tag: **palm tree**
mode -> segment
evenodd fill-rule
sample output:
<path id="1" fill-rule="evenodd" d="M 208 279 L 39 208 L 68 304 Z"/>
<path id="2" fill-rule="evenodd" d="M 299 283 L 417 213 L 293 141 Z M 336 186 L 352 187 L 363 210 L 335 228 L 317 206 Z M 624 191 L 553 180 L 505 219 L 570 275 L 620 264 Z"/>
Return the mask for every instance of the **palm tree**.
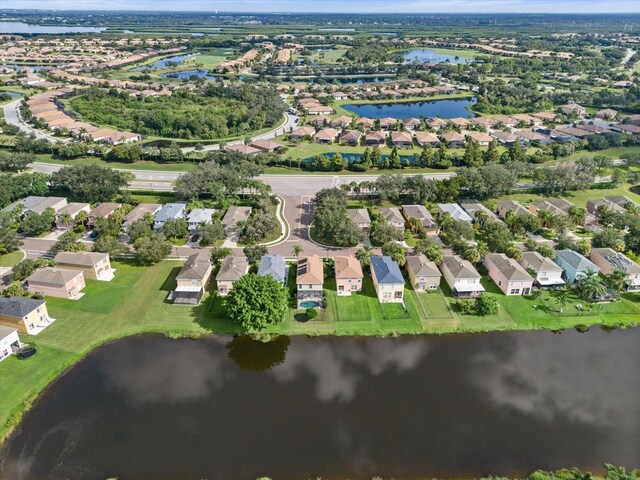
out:
<path id="1" fill-rule="evenodd" d="M 611 288 L 615 290 L 616 292 L 620 292 L 626 288 L 627 284 L 627 274 L 622 270 L 616 268 L 608 277 L 607 282 Z"/>
<path id="2" fill-rule="evenodd" d="M 600 280 L 598 276 L 598 272 L 589 269 L 584 276 L 578 280 L 578 288 L 585 299 L 591 302 L 596 302 L 606 294 L 607 288 Z"/>
<path id="3" fill-rule="evenodd" d="M 70 226 L 73 222 L 73 218 L 69 212 L 64 212 L 59 216 L 58 220 L 60 223 L 64 225 L 67 230 L 69 230 Z"/>
<path id="4" fill-rule="evenodd" d="M 569 209 L 568 213 L 570 220 L 576 225 L 583 225 L 586 219 L 587 211 L 584 207 L 573 206 Z"/>
<path id="5" fill-rule="evenodd" d="M 569 299 L 571 294 L 571 290 L 569 285 L 567 283 L 562 289 L 558 291 L 557 295 L 557 299 L 560 306 L 560 313 L 563 313 L 563 311 Z"/>
<path id="6" fill-rule="evenodd" d="M 292 253 L 297 259 L 299 256 L 303 251 L 303 247 L 301 245 L 297 245 L 297 244 L 292 247 Z"/>

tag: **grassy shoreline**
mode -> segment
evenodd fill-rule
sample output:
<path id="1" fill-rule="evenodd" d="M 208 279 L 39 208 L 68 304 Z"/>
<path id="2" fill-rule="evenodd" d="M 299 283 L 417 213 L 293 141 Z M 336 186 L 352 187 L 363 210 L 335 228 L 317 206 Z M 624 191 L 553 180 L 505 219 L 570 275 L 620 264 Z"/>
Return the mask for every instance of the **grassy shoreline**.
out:
<path id="1" fill-rule="evenodd" d="M 198 307 L 175 306 L 165 302 L 167 294 L 174 288 L 176 275 L 183 263 L 169 260 L 151 267 L 141 267 L 127 262 L 113 262 L 117 277 L 110 283 L 87 280 L 86 295 L 78 301 L 51 298 L 47 299 L 49 313 L 57 321 L 36 337 L 21 336 L 22 340 L 36 346 L 39 354 L 25 362 L 12 356 L 0 363 L 0 444 L 6 440 L 45 389 L 97 347 L 128 336 L 143 334 L 162 334 L 173 338 L 239 334 L 245 333 L 225 316 L 220 299 L 214 294 L 208 294 Z M 542 298 L 504 297 L 491 282 L 483 281 L 487 292 L 499 300 L 500 310 L 496 316 L 481 317 L 462 315 L 455 308 L 454 300 L 443 282 L 441 293 L 417 293 L 408 285 L 405 291 L 406 310 L 397 304 L 380 304 L 376 298 L 371 279 L 366 276 L 363 292 L 349 297 L 336 295 L 334 279 L 328 274 L 325 287 L 326 307 L 317 318 L 306 322 L 297 321 L 301 311 L 291 307 L 284 321 L 265 330 L 265 335 L 350 336 L 368 336 L 385 337 L 412 334 L 443 334 L 530 330 L 553 330 L 600 325 L 615 328 L 627 328 L 640 325 L 640 304 L 637 297 L 625 294 L 621 302 L 599 306 L 591 312 L 580 312 L 572 307 L 580 301 L 576 297 L 571 299 L 563 313 L 559 312 L 557 301 L 547 293 Z"/>

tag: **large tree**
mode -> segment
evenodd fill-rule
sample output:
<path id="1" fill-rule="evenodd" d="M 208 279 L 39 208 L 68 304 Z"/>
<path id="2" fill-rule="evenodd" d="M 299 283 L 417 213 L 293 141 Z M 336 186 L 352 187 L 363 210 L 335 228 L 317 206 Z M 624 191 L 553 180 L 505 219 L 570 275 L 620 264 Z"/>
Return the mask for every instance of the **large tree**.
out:
<path id="1" fill-rule="evenodd" d="M 51 175 L 50 184 L 52 189 L 60 192 L 77 201 L 92 202 L 104 202 L 112 200 L 119 192 L 121 188 L 125 188 L 134 177 L 130 172 L 124 172 L 96 165 L 76 165 L 72 166 L 66 166 L 55 172 Z"/>
<path id="2" fill-rule="evenodd" d="M 2 210 L 4 211 L 0 211 L 0 254 L 8 253 L 17 250 L 20 244 L 20 239 L 18 238 L 16 224 L 16 214 L 9 212 Z"/>
<path id="3" fill-rule="evenodd" d="M 225 300 L 225 309 L 231 320 L 240 325 L 249 332 L 259 332 L 269 325 L 280 323 L 283 319 L 287 309 L 287 293 L 278 282 L 269 276 L 259 276 L 255 274 L 247 274 L 234 284 L 233 288 Z"/>
<path id="4" fill-rule="evenodd" d="M 316 233 L 323 241 L 338 246 L 345 247 L 356 246 L 362 237 L 361 232 L 348 215 L 347 210 L 347 196 L 345 192 L 337 188 L 325 189 L 318 192 L 315 199 L 315 215 L 314 228 Z"/>
<path id="5" fill-rule="evenodd" d="M 141 237 L 134 242 L 135 256 L 138 262 L 144 265 L 151 265 L 159 262 L 169 255 L 172 249 L 172 244 L 162 234 L 157 234 L 150 237 Z"/>

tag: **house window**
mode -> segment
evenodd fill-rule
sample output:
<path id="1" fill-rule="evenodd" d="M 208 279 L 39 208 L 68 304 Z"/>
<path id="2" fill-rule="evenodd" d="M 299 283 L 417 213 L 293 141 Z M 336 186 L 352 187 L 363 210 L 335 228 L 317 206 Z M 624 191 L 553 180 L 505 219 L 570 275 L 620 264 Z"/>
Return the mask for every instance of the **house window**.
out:
<path id="1" fill-rule="evenodd" d="M 395 294 L 395 298 L 402 298 L 402 296 L 403 292 L 401 291 L 396 291 Z"/>
<path id="2" fill-rule="evenodd" d="M 429 284 L 429 289 L 436 289 L 437 287 L 437 285 L 435 284 L 431 284 L 430 286 Z"/>
<path id="3" fill-rule="evenodd" d="M 521 293 L 519 289 L 512 289 L 511 291 L 510 289 L 510 294 L 514 294 L 513 295 Z"/>

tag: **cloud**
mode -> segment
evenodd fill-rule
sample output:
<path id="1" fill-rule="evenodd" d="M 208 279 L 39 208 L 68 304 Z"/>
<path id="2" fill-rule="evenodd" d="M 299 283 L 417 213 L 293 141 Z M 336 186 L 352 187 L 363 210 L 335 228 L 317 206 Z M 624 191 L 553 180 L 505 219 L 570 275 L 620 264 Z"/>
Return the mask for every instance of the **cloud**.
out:
<path id="1" fill-rule="evenodd" d="M 378 340 L 374 342 L 353 342 L 350 348 L 344 348 L 344 338 L 336 341 L 314 342 L 296 342 L 291 344 L 284 364 L 273 369 L 270 373 L 278 382 L 291 382 L 304 374 L 312 376 L 315 380 L 315 397 L 322 401 L 348 401 L 354 398 L 358 386 L 367 372 L 372 375 L 379 375 L 391 370 L 401 373 L 415 368 L 428 351 L 428 344 L 422 340 Z"/>
<path id="2" fill-rule="evenodd" d="M 307 0 L 277 0 L 273 1 L 261 0 L 233 0 L 221 3 L 204 0 L 195 0 L 186 4 L 178 0 L 135 0 L 131 1 L 117 0 L 55 0 L 51 1 L 39 0 L 3 0 L 2 8 L 42 9 L 115 10 L 135 10 L 212 11 L 217 10 L 229 12 L 289 12 L 392 13 L 539 13 L 625 13 L 640 12 L 640 2 L 633 0 L 598 1 L 594 0 L 541 0 L 534 2 L 527 0 L 417 0 L 401 2 L 388 2 L 380 0 L 353 0 L 346 2 L 335 0 L 326 0 L 320 3 Z"/>
<path id="3" fill-rule="evenodd" d="M 215 389 L 220 388 L 231 375 L 225 348 L 211 348 L 209 341 L 224 344 L 223 339 L 212 338 L 207 340 L 190 341 L 186 340 L 177 341 L 167 339 L 168 344 L 162 341 L 140 342 L 135 349 L 129 348 L 113 348 L 113 357 L 103 365 L 103 371 L 110 385 L 120 390 L 132 405 L 138 407 L 148 403 L 165 402 L 173 404 L 205 398 Z"/>

